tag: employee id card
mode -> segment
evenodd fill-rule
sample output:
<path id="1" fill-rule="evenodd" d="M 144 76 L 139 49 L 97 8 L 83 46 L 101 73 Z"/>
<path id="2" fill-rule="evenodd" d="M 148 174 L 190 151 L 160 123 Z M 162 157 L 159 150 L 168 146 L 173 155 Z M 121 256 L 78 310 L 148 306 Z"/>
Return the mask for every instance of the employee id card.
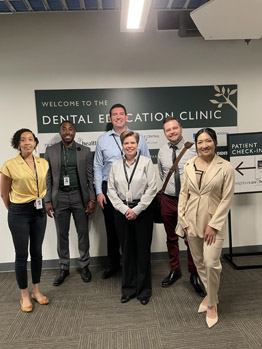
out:
<path id="1" fill-rule="evenodd" d="M 69 186 L 70 184 L 70 180 L 69 176 L 65 176 L 63 177 L 64 185 L 65 186 Z"/>
<path id="2" fill-rule="evenodd" d="M 127 191 L 126 194 L 126 202 L 127 204 L 132 202 L 133 200 L 132 196 L 132 192 L 131 191 Z"/>
<path id="3" fill-rule="evenodd" d="M 36 204 L 36 209 L 42 209 L 43 207 L 43 202 L 41 198 L 37 198 L 39 199 L 36 199 L 35 206 Z"/>

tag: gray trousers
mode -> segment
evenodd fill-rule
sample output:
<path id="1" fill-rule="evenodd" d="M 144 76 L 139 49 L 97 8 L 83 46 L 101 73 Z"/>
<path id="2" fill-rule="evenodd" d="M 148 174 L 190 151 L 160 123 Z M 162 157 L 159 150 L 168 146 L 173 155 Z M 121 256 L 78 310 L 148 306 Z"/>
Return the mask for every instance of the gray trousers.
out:
<path id="1" fill-rule="evenodd" d="M 81 268 L 88 266 L 90 262 L 89 247 L 88 220 L 88 216 L 85 212 L 85 208 L 83 204 L 81 195 L 79 189 L 71 192 L 66 192 L 58 191 L 58 201 L 57 206 L 54 210 L 54 215 L 57 234 L 57 250 L 59 258 L 59 264 L 61 269 L 69 269 L 70 265 L 69 238 L 69 234 L 71 213 L 72 213 L 76 229 L 78 236 L 78 247 L 80 256 L 79 261 Z"/>

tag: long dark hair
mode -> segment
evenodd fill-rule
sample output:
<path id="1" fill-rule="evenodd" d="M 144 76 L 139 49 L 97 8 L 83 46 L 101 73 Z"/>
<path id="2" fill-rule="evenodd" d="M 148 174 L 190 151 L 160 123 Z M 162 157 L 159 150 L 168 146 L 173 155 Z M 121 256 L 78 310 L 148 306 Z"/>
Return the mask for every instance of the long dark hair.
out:
<path id="1" fill-rule="evenodd" d="M 195 144 L 197 149 L 197 141 L 199 136 L 203 133 L 207 133 L 212 139 L 215 145 L 215 150 L 216 152 L 217 144 L 217 137 L 216 133 L 213 129 L 209 128 L 203 128 L 201 129 L 196 133 L 195 138 Z"/>

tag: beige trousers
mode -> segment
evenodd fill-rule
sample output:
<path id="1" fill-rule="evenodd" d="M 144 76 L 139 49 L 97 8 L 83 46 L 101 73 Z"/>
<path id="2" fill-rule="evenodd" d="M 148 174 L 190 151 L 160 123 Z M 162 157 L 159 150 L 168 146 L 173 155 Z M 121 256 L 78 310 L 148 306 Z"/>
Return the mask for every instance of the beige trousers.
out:
<path id="1" fill-rule="evenodd" d="M 213 245 L 208 245 L 205 243 L 203 238 L 195 237 L 188 237 L 187 238 L 192 256 L 197 269 L 199 275 L 205 287 L 207 294 L 207 302 L 208 306 L 215 306 L 218 302 L 218 293 L 220 281 L 220 277 L 222 266 L 220 260 L 221 253 L 224 240 L 215 239 L 217 240 Z"/>

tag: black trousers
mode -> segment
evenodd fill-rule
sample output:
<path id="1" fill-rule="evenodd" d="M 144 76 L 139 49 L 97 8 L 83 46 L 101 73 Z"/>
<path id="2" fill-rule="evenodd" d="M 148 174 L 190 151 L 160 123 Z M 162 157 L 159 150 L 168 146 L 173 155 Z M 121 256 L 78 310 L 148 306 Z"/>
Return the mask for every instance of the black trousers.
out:
<path id="1" fill-rule="evenodd" d="M 102 184 L 102 191 L 106 198 L 107 204 L 104 204 L 104 208 L 103 212 L 104 216 L 106 230 L 107 236 L 107 253 L 109 261 L 109 267 L 117 269 L 120 265 L 120 260 L 121 256 L 120 251 L 120 243 L 114 219 L 114 214 L 115 210 L 110 201 L 107 195 L 107 183 L 105 180 Z"/>
<path id="2" fill-rule="evenodd" d="M 42 267 L 42 247 L 46 226 L 47 217 L 45 211 L 36 210 L 34 206 L 34 201 L 24 204 L 17 204 L 11 203 L 8 212 L 8 223 L 12 236 L 16 254 L 15 263 L 15 269 L 17 282 L 20 289 L 25 289 L 28 287 L 27 272 L 28 246 L 30 241 L 31 271 L 32 281 L 35 285 L 40 282 Z"/>
<path id="3" fill-rule="evenodd" d="M 115 221 L 120 240 L 123 255 L 122 258 L 122 295 L 136 296 L 139 299 L 146 297 L 150 297 L 152 293 L 151 264 L 150 259 L 152 237 L 153 225 L 153 219 L 151 207 L 150 206 L 134 220 L 128 221 L 123 214 L 118 211 L 115 211 Z"/>

